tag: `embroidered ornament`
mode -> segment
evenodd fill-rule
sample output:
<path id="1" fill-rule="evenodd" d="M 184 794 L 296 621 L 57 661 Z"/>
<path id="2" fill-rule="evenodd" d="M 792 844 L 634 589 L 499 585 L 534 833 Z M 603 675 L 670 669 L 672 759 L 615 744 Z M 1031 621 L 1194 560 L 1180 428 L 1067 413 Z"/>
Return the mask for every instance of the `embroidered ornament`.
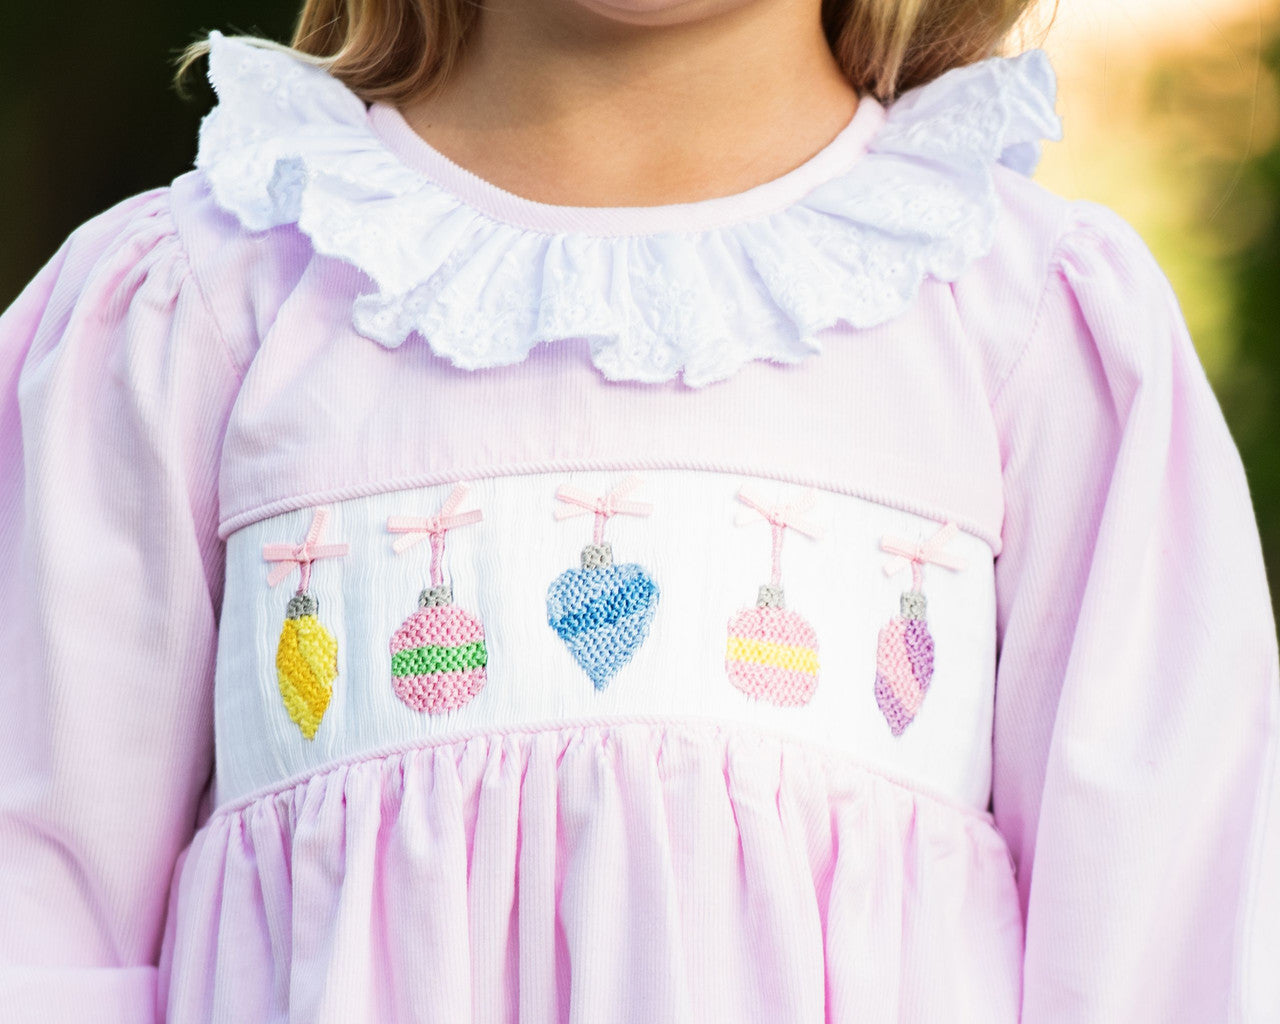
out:
<path id="1" fill-rule="evenodd" d="M 311 562 L 317 559 L 348 554 L 348 544 L 319 544 L 328 516 L 328 508 L 315 509 L 312 523 L 304 542 L 298 546 L 276 543 L 263 545 L 264 560 L 278 563 L 268 575 L 268 585 L 275 586 L 291 572 L 295 564 L 300 568 L 301 579 L 298 590 L 289 600 L 277 650 L 276 661 L 279 692 L 290 717 L 307 740 L 313 739 L 331 699 L 333 681 L 337 675 L 337 641 L 318 620 L 318 602 L 309 592 Z"/>
<path id="2" fill-rule="evenodd" d="M 813 507 L 815 496 L 811 491 L 796 505 L 769 507 L 743 487 L 737 498 L 750 508 L 739 516 L 738 525 L 762 519 L 770 524 L 772 531 L 772 572 L 770 582 L 760 586 L 756 607 L 741 610 L 729 620 L 725 666 L 732 685 L 752 697 L 785 707 L 805 705 L 816 689 L 819 672 L 818 644 L 815 630 L 801 615 L 786 608 L 781 578 L 781 550 L 784 533 L 788 527 L 813 538 L 820 537 L 820 532 L 803 520 L 802 515 Z"/>
<path id="3" fill-rule="evenodd" d="M 640 484 L 638 477 L 629 477 L 611 493 L 597 498 L 565 484 L 557 492 L 557 499 L 565 504 L 556 509 L 557 520 L 593 513 L 595 517 L 593 541 L 581 550 L 581 568 L 566 570 L 550 583 L 547 596 L 548 621 L 598 690 L 603 690 L 616 673 L 627 664 L 647 637 L 659 598 L 659 587 L 638 563 L 614 563 L 611 545 L 602 539 L 606 520 L 616 514 L 647 516 L 653 510 L 648 504 L 626 500 L 626 496 Z"/>
<path id="4" fill-rule="evenodd" d="M 452 603 L 452 587 L 444 582 L 441 565 L 446 531 L 482 520 L 481 511 L 456 512 L 469 489 L 461 483 L 455 487 L 437 515 L 429 518 L 394 516 L 388 518 L 388 531 L 404 534 L 392 544 L 397 554 L 427 538 L 431 548 L 430 585 L 419 593 L 419 609 L 403 622 L 390 639 L 392 679 L 395 693 L 409 708 L 433 714 L 460 708 L 476 696 L 485 683 L 488 656 L 483 627 L 472 615 Z"/>
<path id="5" fill-rule="evenodd" d="M 927 603 L 922 590 L 922 565 L 928 562 L 955 570 L 965 568 L 964 560 L 943 550 L 959 531 L 955 524 L 949 522 L 924 544 L 915 544 L 899 538 L 888 537 L 882 538 L 882 549 L 894 555 L 884 566 L 887 575 L 892 575 L 909 566 L 912 573 L 912 589 L 901 594 L 899 615 L 890 620 L 879 632 L 877 648 L 876 701 L 894 736 L 899 736 L 916 716 L 931 682 L 934 668 L 934 642 L 926 620 Z"/>

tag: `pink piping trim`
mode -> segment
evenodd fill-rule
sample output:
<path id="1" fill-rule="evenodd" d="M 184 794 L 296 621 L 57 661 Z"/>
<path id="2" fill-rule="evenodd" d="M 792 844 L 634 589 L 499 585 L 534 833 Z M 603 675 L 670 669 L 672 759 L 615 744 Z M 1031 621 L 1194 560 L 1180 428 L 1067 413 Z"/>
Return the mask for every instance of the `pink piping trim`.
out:
<path id="1" fill-rule="evenodd" d="M 678 729 L 709 731 L 719 734 L 752 734 L 807 749 L 810 753 L 842 770 L 851 769 L 889 783 L 910 793 L 979 820 L 995 830 L 994 816 L 987 810 L 963 803 L 951 796 L 917 783 L 898 773 L 872 765 L 828 744 L 768 727 L 700 716 L 638 715 L 592 716 L 576 719 L 550 719 L 526 723 L 463 729 L 426 740 L 411 740 L 343 757 L 306 770 L 222 804 L 211 813 L 210 819 L 236 813 L 264 799 L 288 792 L 313 779 L 356 764 L 388 759 L 405 753 L 425 751 L 483 738 L 561 731 L 577 731 L 642 725 Z"/>
<path id="2" fill-rule="evenodd" d="M 315 510 L 311 526 L 303 543 L 295 546 L 284 543 L 269 543 L 263 545 L 263 556 L 266 561 L 279 563 L 272 568 L 268 575 L 268 584 L 273 587 L 283 580 L 293 569 L 295 565 L 299 566 L 301 579 L 298 589 L 299 594 L 305 592 L 309 584 L 311 562 L 320 558 L 348 555 L 349 545 L 345 543 L 320 544 L 319 540 L 328 521 L 329 509 L 321 507 Z"/>
<path id="3" fill-rule="evenodd" d="M 543 203 L 510 192 L 454 162 L 420 136 L 393 104 L 384 101 L 374 102 L 367 111 L 367 125 L 393 155 L 478 214 L 494 222 L 549 235 L 571 232 L 598 237 L 611 237 L 671 232 L 683 234 L 720 228 L 765 217 L 787 208 L 818 186 L 853 167 L 864 156 L 887 119 L 886 109 L 871 96 L 863 96 L 850 120 L 823 148 L 798 166 L 779 177 L 737 193 L 682 203 L 648 206 L 585 207 Z"/>
<path id="4" fill-rule="evenodd" d="M 565 459 L 536 463 L 502 464 L 471 470 L 464 474 L 454 470 L 438 471 L 394 479 L 346 485 L 265 502 L 232 513 L 221 520 L 217 532 L 218 539 L 224 540 L 236 530 L 266 518 L 323 501 L 338 501 L 457 481 L 466 478 L 545 475 L 554 473 L 608 470 L 648 470 L 713 472 L 727 475 L 746 476 L 812 487 L 830 493 L 854 497 L 938 521 L 954 520 L 961 530 L 986 543 L 994 556 L 999 556 L 1002 546 L 999 529 L 987 527 L 968 517 L 954 515 L 940 506 L 910 500 L 869 488 L 851 487 L 818 477 L 765 470 L 750 466 L 679 460 L 619 460 Z"/>

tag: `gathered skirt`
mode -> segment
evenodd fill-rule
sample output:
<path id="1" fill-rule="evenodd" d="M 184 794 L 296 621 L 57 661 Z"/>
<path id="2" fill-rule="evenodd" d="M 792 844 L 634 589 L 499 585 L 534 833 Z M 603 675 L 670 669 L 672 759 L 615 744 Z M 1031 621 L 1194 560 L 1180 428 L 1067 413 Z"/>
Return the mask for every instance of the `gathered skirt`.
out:
<path id="1" fill-rule="evenodd" d="M 315 1024 L 633 1022 L 637 1024 L 874 1024 L 973 1021 L 1000 1024 L 1018 1021 L 1023 933 L 1012 861 L 990 817 L 808 743 L 736 725 L 673 719 L 576 722 L 466 735 L 341 763 L 214 810 L 182 855 L 175 870 L 160 960 L 159 1016 L 172 1024 Z"/>

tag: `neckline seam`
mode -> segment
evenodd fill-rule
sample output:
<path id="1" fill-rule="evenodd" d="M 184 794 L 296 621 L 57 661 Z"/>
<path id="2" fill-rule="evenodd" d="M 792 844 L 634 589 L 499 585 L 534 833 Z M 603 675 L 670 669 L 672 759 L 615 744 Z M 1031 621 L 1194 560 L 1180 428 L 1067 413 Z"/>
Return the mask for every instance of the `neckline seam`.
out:
<path id="1" fill-rule="evenodd" d="M 397 107 L 385 101 L 375 101 L 366 108 L 365 121 L 370 133 L 389 158 L 456 203 L 493 224 L 548 237 L 575 235 L 597 238 L 649 237 L 665 235 L 689 237 L 766 220 L 801 203 L 808 194 L 847 174 L 873 153 L 873 142 L 887 121 L 887 109 L 871 96 L 863 96 L 848 123 L 829 142 L 801 164 L 778 177 L 739 192 L 681 203 L 636 206 L 579 206 L 543 203 L 507 190 L 448 158 L 413 130 Z"/>

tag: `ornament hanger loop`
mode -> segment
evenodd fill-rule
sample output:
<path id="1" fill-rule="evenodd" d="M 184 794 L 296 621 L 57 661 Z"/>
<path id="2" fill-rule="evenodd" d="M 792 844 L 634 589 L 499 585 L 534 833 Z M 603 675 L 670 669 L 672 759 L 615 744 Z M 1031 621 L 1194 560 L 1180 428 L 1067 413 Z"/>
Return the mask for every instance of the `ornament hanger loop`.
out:
<path id="1" fill-rule="evenodd" d="M 745 486 L 738 491 L 737 499 L 749 508 L 740 512 L 736 521 L 738 525 L 746 525 L 761 518 L 775 527 L 789 528 L 814 539 L 821 539 L 823 531 L 806 518 L 806 514 L 812 511 L 817 501 L 816 491 L 808 490 L 796 502 L 779 505 L 770 505 L 755 491 Z"/>
<path id="2" fill-rule="evenodd" d="M 650 516 L 654 507 L 649 503 L 628 500 L 628 496 L 642 483 L 640 477 L 633 474 L 625 479 L 611 491 L 603 495 L 593 495 L 571 485 L 561 485 L 556 492 L 556 499 L 564 504 L 556 507 L 555 516 L 558 520 L 589 514 L 595 514 L 594 542 L 600 545 L 603 541 L 603 531 L 605 522 L 614 515 Z"/>
<path id="3" fill-rule="evenodd" d="M 959 527 L 953 522 L 949 521 L 926 541 L 920 542 L 892 536 L 883 537 L 881 543 L 882 550 L 892 555 L 884 564 L 884 571 L 887 576 L 892 576 L 906 568 L 911 568 L 915 588 L 920 588 L 920 568 L 925 564 L 934 564 L 953 570 L 963 570 L 967 565 L 967 561 L 959 555 L 944 549 L 959 534 Z"/>
<path id="4" fill-rule="evenodd" d="M 320 539 L 328 522 L 329 510 L 323 507 L 315 510 L 312 522 L 304 541 L 298 545 L 283 543 L 263 544 L 263 556 L 266 561 L 277 563 L 268 574 L 268 585 L 275 586 L 288 576 L 296 564 L 300 570 L 301 579 L 298 589 L 299 594 L 304 593 L 309 584 L 311 562 L 321 558 L 348 555 L 349 545 L 345 543 L 320 544 Z"/>
<path id="5" fill-rule="evenodd" d="M 404 534 L 393 542 L 393 550 L 399 554 L 425 539 L 437 537 L 452 529 L 482 521 L 482 513 L 478 508 L 461 513 L 456 512 L 471 488 L 460 482 L 454 488 L 436 515 L 428 517 L 404 516 L 388 516 L 387 528 L 390 532 Z"/>

